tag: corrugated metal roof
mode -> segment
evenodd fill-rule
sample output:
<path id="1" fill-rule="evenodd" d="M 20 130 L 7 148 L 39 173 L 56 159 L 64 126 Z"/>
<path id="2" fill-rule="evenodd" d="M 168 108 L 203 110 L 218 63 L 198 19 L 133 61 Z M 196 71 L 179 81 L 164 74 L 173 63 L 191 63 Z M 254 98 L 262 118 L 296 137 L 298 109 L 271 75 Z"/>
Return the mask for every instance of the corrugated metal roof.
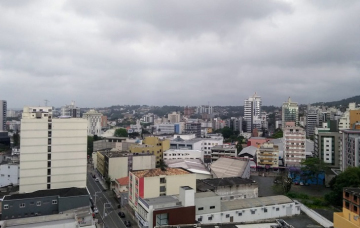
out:
<path id="1" fill-rule="evenodd" d="M 264 206 L 277 205 L 289 203 L 290 203 L 294 202 L 289 198 L 283 195 L 279 195 L 275 196 L 263 197 L 248 199 L 241 199 L 230 201 L 226 201 L 221 203 L 222 205 L 222 211 L 227 211 L 231 210 L 244 209 L 258 207 Z"/>
<path id="2" fill-rule="evenodd" d="M 242 176 L 243 173 L 245 169 L 249 162 L 248 160 L 242 160 L 226 158 L 219 158 L 218 160 L 213 163 L 210 167 L 216 178 Z"/>

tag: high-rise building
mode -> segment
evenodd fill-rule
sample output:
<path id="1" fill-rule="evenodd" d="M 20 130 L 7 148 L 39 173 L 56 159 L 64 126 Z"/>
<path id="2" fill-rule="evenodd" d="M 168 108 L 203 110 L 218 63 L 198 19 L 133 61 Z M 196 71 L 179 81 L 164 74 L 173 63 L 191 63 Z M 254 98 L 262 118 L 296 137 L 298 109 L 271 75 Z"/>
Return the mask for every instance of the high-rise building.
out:
<path id="1" fill-rule="evenodd" d="M 52 118 L 52 107 L 24 107 L 21 122 L 21 138 L 20 143 L 21 149 L 20 164 L 20 193 L 49 189 L 56 189 L 74 187 L 82 188 L 86 187 L 87 157 L 87 121 L 80 118 Z"/>
<path id="2" fill-rule="evenodd" d="M 359 159 L 360 155 L 360 130 L 354 129 L 345 129 L 347 130 L 342 130 L 342 139 L 341 146 L 342 144 L 341 160 L 341 164 L 340 168 L 343 172 L 346 168 L 351 167 L 359 167 L 360 163 Z"/>
<path id="3" fill-rule="evenodd" d="M 244 101 L 244 120 L 246 121 L 247 131 L 247 132 L 251 133 L 254 128 L 261 128 L 261 121 L 260 117 L 261 113 L 261 107 L 262 103 L 260 95 L 259 97 L 255 92 L 255 94 Z M 260 126 L 254 126 L 258 124 L 258 122 Z"/>
<path id="4" fill-rule="evenodd" d="M 212 114 L 213 112 L 213 106 L 207 105 L 200 105 L 202 106 L 198 106 L 195 111 L 197 115 L 198 114 L 202 114 L 204 113 L 208 114 Z"/>
<path id="5" fill-rule="evenodd" d="M 93 109 L 92 109 L 87 112 L 83 114 L 83 118 L 87 120 L 88 122 L 88 135 L 100 135 L 101 133 L 101 128 L 102 114 Z"/>
<path id="6" fill-rule="evenodd" d="M 168 121 L 171 123 L 179 123 L 180 121 L 180 113 L 176 112 L 172 112 L 174 113 L 168 114 Z"/>
<path id="7" fill-rule="evenodd" d="M 0 100 L 0 131 L 5 131 L 6 127 L 6 123 L 7 111 L 7 101 L 4 100 Z"/>
<path id="8" fill-rule="evenodd" d="M 72 101 L 70 105 L 66 105 L 61 107 L 61 116 L 64 117 L 68 116 L 71 117 L 76 118 L 80 118 L 80 108 L 75 106 L 75 101 Z"/>
<path id="9" fill-rule="evenodd" d="M 288 122 L 284 123 L 283 131 L 284 137 L 284 161 L 286 166 L 300 166 L 302 160 L 307 158 L 306 157 L 306 134 L 304 129 L 298 126 L 295 126 L 295 122 Z"/>
<path id="10" fill-rule="evenodd" d="M 340 139 L 341 135 L 338 130 L 337 121 L 328 121 L 327 123 L 323 123 L 323 128 L 315 128 L 314 141 L 314 156 L 317 157 L 325 163 L 330 167 L 340 167 L 340 152 L 339 147 Z"/>
<path id="11" fill-rule="evenodd" d="M 185 124 L 185 133 L 188 134 L 195 134 L 197 138 L 201 138 L 201 123 L 193 122 L 188 122 L 186 123 Z"/>
<path id="12" fill-rule="evenodd" d="M 294 102 L 292 102 L 290 97 L 289 97 L 287 102 L 284 102 L 282 106 L 282 123 L 291 122 L 295 122 L 295 126 L 299 126 L 299 112 L 298 103 Z"/>
<path id="13" fill-rule="evenodd" d="M 318 110 L 314 107 L 308 107 L 306 119 L 306 136 L 309 137 L 313 136 L 315 131 L 315 128 L 319 126 L 319 117 Z"/>

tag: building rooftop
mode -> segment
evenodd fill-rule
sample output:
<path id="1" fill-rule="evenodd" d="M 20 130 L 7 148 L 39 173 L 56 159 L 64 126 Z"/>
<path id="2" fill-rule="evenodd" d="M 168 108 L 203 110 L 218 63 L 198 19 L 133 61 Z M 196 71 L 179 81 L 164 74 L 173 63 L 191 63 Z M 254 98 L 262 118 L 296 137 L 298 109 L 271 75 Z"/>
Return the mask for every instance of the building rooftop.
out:
<path id="1" fill-rule="evenodd" d="M 245 159 L 236 159 L 221 157 L 213 163 L 212 163 L 210 167 L 212 172 L 216 178 L 233 177 L 242 175 L 249 162 L 249 160 Z"/>
<path id="2" fill-rule="evenodd" d="M 176 202 L 179 202 L 178 198 L 177 198 L 174 196 L 161 196 L 159 197 L 143 199 L 141 199 L 147 203 L 147 205 L 158 205 Z"/>
<path id="3" fill-rule="evenodd" d="M 217 196 L 215 193 L 210 191 L 211 192 L 199 192 L 195 193 L 195 198 L 205 198 L 210 197 Z"/>
<path id="4" fill-rule="evenodd" d="M 117 179 L 116 180 L 119 184 L 125 186 L 123 185 L 128 185 L 129 183 L 129 176 L 125 177 Z"/>
<path id="5" fill-rule="evenodd" d="M 51 196 L 67 197 L 78 196 L 88 195 L 88 193 L 86 188 L 77 188 L 73 187 L 71 188 L 54 189 L 46 190 L 41 190 L 30 193 L 25 193 L 10 195 L 4 196 L 4 200 L 24 199 L 33 198 L 37 198 Z"/>
<path id="6" fill-rule="evenodd" d="M 172 160 L 165 160 L 165 163 L 171 168 L 182 168 L 187 170 L 193 173 L 206 174 L 212 175 L 211 174 L 200 159 L 174 159 Z"/>
<path id="7" fill-rule="evenodd" d="M 151 177 L 165 175 L 165 176 L 191 174 L 189 173 L 192 173 L 184 169 L 178 168 L 166 168 L 166 170 L 164 171 L 159 168 L 157 168 L 155 169 L 142 170 L 136 171 L 132 171 L 133 174 L 139 178 L 146 177 Z"/>
<path id="8" fill-rule="evenodd" d="M 341 130 L 342 132 L 350 134 L 360 134 L 360 130 L 354 129 L 343 129 L 345 130 Z"/>
<path id="9" fill-rule="evenodd" d="M 353 194 L 360 195 L 360 188 L 348 187 L 346 187 L 342 190 L 349 192 Z"/>
<path id="10" fill-rule="evenodd" d="M 190 144 L 202 141 L 204 139 L 200 138 L 195 138 L 187 140 L 181 139 L 179 136 L 178 138 L 171 140 L 170 143 L 179 143 Z"/>
<path id="11" fill-rule="evenodd" d="M 137 156 L 149 156 L 154 154 L 148 153 L 134 153 L 123 151 L 101 151 L 100 153 L 104 156 L 111 158 L 114 157 L 120 157 Z"/>
<path id="12" fill-rule="evenodd" d="M 212 147 L 211 150 L 215 149 L 214 150 L 218 149 L 229 150 L 231 150 L 235 149 L 237 148 L 233 145 L 216 145 Z"/>
<path id="13" fill-rule="evenodd" d="M 265 140 L 268 138 L 262 137 L 251 137 L 249 140 L 253 139 L 258 140 Z"/>
<path id="14" fill-rule="evenodd" d="M 228 177 L 227 178 L 223 178 L 203 179 L 198 179 L 197 182 L 197 189 L 200 191 L 204 191 L 211 190 L 211 191 L 215 190 L 216 187 L 223 187 L 241 185 L 257 184 L 256 182 L 250 179 L 246 179 L 239 177 Z"/>
<path id="15" fill-rule="evenodd" d="M 278 196 L 261 197 L 257 198 L 245 199 L 241 199 L 230 201 L 226 201 L 221 203 L 222 207 L 222 211 L 227 211 L 231 210 L 244 209 L 257 207 L 274 205 L 278 205 L 288 203 L 292 203 L 293 201 L 289 198 L 283 195 L 276 195 Z"/>
<path id="16" fill-rule="evenodd" d="M 239 156 L 244 154 L 248 154 L 254 156 L 256 155 L 257 147 L 253 146 L 247 146 L 249 147 L 245 147 L 238 155 Z"/>

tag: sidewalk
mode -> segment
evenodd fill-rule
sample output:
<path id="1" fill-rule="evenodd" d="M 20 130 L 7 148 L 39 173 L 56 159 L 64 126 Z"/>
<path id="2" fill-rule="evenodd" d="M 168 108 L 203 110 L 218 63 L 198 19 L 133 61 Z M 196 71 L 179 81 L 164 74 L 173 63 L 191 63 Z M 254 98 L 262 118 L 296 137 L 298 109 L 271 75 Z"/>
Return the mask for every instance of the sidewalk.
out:
<path id="1" fill-rule="evenodd" d="M 105 181 L 102 176 L 98 171 L 99 170 L 93 169 L 92 173 L 95 173 L 96 177 L 97 178 L 98 178 L 100 184 L 104 190 L 108 190 L 108 187 Z"/>

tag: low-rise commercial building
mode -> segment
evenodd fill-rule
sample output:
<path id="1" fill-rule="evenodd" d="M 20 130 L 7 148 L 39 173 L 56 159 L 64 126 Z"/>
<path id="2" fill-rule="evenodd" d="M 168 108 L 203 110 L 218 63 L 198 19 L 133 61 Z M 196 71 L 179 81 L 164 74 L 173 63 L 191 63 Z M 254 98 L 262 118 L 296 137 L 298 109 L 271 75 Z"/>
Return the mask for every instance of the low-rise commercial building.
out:
<path id="1" fill-rule="evenodd" d="M 231 145 L 218 145 L 211 148 L 211 158 L 212 162 L 214 162 L 220 158 L 223 157 L 237 157 L 237 150 L 235 146 Z"/>
<path id="2" fill-rule="evenodd" d="M 9 185 L 15 186 L 19 185 L 19 164 L 17 161 L 16 163 L 9 161 L 2 161 L 0 165 L 0 187 L 10 186 Z"/>
<path id="3" fill-rule="evenodd" d="M 170 149 L 166 151 L 163 153 L 164 161 L 168 160 L 181 159 L 199 159 L 203 161 L 204 159 L 204 152 L 199 150 L 188 150 L 184 149 L 182 150 Z"/>
<path id="4" fill-rule="evenodd" d="M 238 155 L 238 157 L 240 157 L 247 158 L 251 160 L 255 160 L 256 159 L 256 155 L 258 147 L 252 146 L 247 146 L 249 147 L 245 147 Z"/>
<path id="5" fill-rule="evenodd" d="M 122 142 L 126 141 L 127 137 L 106 137 L 106 138 L 96 141 L 93 142 L 93 151 L 98 151 L 106 149 L 110 150 L 115 148 L 119 150 L 120 152 L 122 149 Z"/>
<path id="6" fill-rule="evenodd" d="M 210 165 L 210 169 L 212 174 L 214 178 L 237 177 L 246 178 L 250 178 L 250 162 L 248 159 L 242 158 L 228 158 L 222 157 Z"/>
<path id="7" fill-rule="evenodd" d="M 257 156 L 256 154 L 257 160 L 257 166 L 261 168 L 267 168 L 265 169 L 274 168 L 278 168 L 279 166 L 279 150 L 278 146 L 271 143 L 263 143 L 257 150 Z"/>
<path id="8" fill-rule="evenodd" d="M 132 208 L 136 210 L 138 203 L 139 198 L 147 199 L 148 198 L 152 198 L 160 196 L 164 196 L 175 195 L 179 194 L 179 186 L 188 186 L 196 190 L 196 175 L 184 169 L 178 168 L 167 168 L 163 170 L 159 168 L 157 169 L 152 169 L 136 171 L 129 172 L 129 203 Z"/>
<path id="9" fill-rule="evenodd" d="M 359 228 L 360 226 L 360 188 L 355 188 L 347 187 L 343 189 L 343 208 L 342 212 L 335 212 L 334 215 L 334 227 L 339 228 Z"/>
<path id="10" fill-rule="evenodd" d="M 182 168 L 191 172 L 195 174 L 196 174 L 196 179 L 205 179 L 212 178 L 212 174 L 211 173 L 205 165 L 202 160 L 198 159 L 177 159 L 175 160 L 165 160 L 165 163 L 168 167 L 173 168 Z"/>

